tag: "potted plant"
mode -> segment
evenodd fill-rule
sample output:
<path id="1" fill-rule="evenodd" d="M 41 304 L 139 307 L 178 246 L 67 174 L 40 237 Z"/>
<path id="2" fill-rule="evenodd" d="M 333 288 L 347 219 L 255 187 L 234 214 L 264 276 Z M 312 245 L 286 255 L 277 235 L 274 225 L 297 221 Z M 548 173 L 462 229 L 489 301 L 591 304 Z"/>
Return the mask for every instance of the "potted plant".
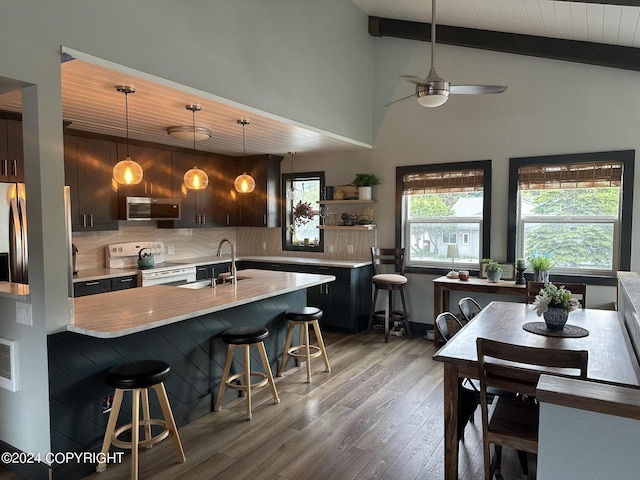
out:
<path id="1" fill-rule="evenodd" d="M 549 271 L 553 266 L 553 262 L 551 258 L 547 255 L 540 254 L 535 252 L 534 255 L 528 259 L 528 263 L 530 268 L 534 271 L 534 281 L 549 283 Z"/>
<path id="2" fill-rule="evenodd" d="M 292 214 L 295 227 L 300 227 L 306 224 L 312 220 L 315 215 L 310 203 L 306 202 L 298 201 L 298 203 L 293 207 Z"/>
<path id="3" fill-rule="evenodd" d="M 577 309 L 580 302 L 572 296 L 572 292 L 568 290 L 563 286 L 558 287 L 552 283 L 546 283 L 541 289 L 539 293 L 534 300 L 533 305 L 537 315 L 544 317 L 548 330 L 562 330 L 567 320 L 569 313 Z"/>
<path id="4" fill-rule="evenodd" d="M 494 261 L 490 258 L 488 259 L 483 259 L 484 266 L 484 270 L 488 281 L 494 283 L 499 282 L 501 277 L 502 269 L 498 262 Z"/>
<path id="5" fill-rule="evenodd" d="M 360 200 L 371 200 L 372 196 L 372 187 L 380 184 L 379 178 L 375 174 L 357 173 L 351 185 L 358 187 L 358 196 Z"/>

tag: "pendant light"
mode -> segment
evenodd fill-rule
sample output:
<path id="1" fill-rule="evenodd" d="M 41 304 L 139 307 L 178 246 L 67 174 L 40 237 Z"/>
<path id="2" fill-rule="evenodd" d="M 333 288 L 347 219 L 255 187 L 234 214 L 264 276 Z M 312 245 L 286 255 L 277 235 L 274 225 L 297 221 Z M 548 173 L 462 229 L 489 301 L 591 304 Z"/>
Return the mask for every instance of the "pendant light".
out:
<path id="1" fill-rule="evenodd" d="M 126 118 L 126 136 L 127 140 L 126 145 L 127 150 L 125 159 L 118 162 L 113 169 L 113 176 L 117 183 L 127 185 L 132 185 L 139 184 L 143 178 L 143 169 L 139 164 L 130 158 L 129 153 L 129 130 L 128 107 L 128 94 L 134 94 L 136 89 L 132 86 L 121 85 L 116 87 L 117 91 L 125 94 Z"/>
<path id="2" fill-rule="evenodd" d="M 235 189 L 240 193 L 252 193 L 255 189 L 255 180 L 245 172 L 244 173 L 235 178 L 234 185 Z M 246 155 L 245 132 L 245 126 L 251 123 L 247 120 L 238 120 L 237 123 L 242 125 L 243 129 L 243 164 Z"/>
<path id="3" fill-rule="evenodd" d="M 183 179 L 185 186 L 189 189 L 197 190 L 204 189 L 207 187 L 209 181 L 208 176 L 204 171 L 200 169 L 194 164 L 194 167 L 186 172 Z M 186 106 L 186 109 L 192 111 L 193 135 L 193 140 L 194 156 L 196 151 L 196 135 L 195 112 L 202 110 L 200 105 L 191 104 Z"/>
<path id="4" fill-rule="evenodd" d="M 290 187 L 287 191 L 286 193 L 286 197 L 291 200 L 293 200 L 297 197 L 297 193 L 298 193 L 294 187 L 293 186 L 293 181 L 290 182 Z M 292 174 L 294 171 L 294 157 L 297 153 L 291 151 L 287 153 L 291 154 L 290 155 L 291 168 L 290 173 Z"/>

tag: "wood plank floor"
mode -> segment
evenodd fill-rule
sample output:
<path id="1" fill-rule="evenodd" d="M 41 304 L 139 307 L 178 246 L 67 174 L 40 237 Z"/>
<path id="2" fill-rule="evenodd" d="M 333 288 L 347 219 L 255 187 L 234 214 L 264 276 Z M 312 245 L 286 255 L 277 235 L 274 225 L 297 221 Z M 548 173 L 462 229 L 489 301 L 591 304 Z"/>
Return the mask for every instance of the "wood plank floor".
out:
<path id="1" fill-rule="evenodd" d="M 268 388 L 259 389 L 254 396 L 253 420 L 246 422 L 244 398 L 224 404 L 221 411 L 211 413 L 181 428 L 180 433 L 187 460 L 183 465 L 176 462 L 171 442 L 166 441 L 140 454 L 140 478 L 157 480 L 196 479 L 362 480 L 367 479 L 412 480 L 443 479 L 443 409 L 442 364 L 432 360 L 433 343 L 420 337 L 409 339 L 392 337 L 386 345 L 382 334 L 348 335 L 324 332 L 332 373 L 325 373 L 321 358 L 313 359 L 313 384 L 306 384 L 306 368 L 293 368 L 276 380 L 281 404 L 273 405 Z M 478 408 L 475 423 L 467 426 L 464 442 L 460 444 L 460 480 L 482 479 L 481 421 Z M 130 460 L 128 454 L 121 465 L 109 465 L 105 472 L 88 476 L 85 480 L 112 480 L 129 478 Z M 520 478 L 521 473 L 515 452 L 504 449 L 503 472 L 504 480 Z M 530 459 L 530 479 L 535 480 L 535 459 Z"/>

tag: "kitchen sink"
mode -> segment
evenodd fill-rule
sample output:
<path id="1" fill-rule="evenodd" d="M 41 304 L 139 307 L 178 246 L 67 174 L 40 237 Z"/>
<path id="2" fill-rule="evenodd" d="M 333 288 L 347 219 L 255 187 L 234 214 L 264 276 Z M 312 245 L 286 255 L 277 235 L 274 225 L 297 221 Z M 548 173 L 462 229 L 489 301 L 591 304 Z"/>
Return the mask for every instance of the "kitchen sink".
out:
<path id="1" fill-rule="evenodd" d="M 179 288 L 198 289 L 211 288 L 212 284 L 211 278 L 210 279 L 202 280 L 194 282 L 186 283 L 187 284 L 178 285 Z M 216 279 L 216 285 L 229 284 L 232 282 L 226 279 L 223 281 L 220 279 Z M 236 281 L 240 281 L 251 277 L 238 276 Z"/>

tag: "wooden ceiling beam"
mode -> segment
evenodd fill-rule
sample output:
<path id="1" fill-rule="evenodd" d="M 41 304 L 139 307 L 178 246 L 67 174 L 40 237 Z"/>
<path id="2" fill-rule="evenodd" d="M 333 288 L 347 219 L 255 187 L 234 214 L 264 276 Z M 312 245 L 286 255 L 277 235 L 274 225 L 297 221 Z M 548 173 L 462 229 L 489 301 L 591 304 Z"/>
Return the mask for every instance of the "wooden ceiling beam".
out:
<path id="1" fill-rule="evenodd" d="M 437 43 L 522 55 L 580 63 L 634 71 L 640 71 L 640 50 L 636 48 L 588 42 L 474 29 L 441 25 L 437 25 Z M 421 41 L 430 41 L 431 24 L 369 16 L 369 34 L 378 37 L 386 36 Z"/>

